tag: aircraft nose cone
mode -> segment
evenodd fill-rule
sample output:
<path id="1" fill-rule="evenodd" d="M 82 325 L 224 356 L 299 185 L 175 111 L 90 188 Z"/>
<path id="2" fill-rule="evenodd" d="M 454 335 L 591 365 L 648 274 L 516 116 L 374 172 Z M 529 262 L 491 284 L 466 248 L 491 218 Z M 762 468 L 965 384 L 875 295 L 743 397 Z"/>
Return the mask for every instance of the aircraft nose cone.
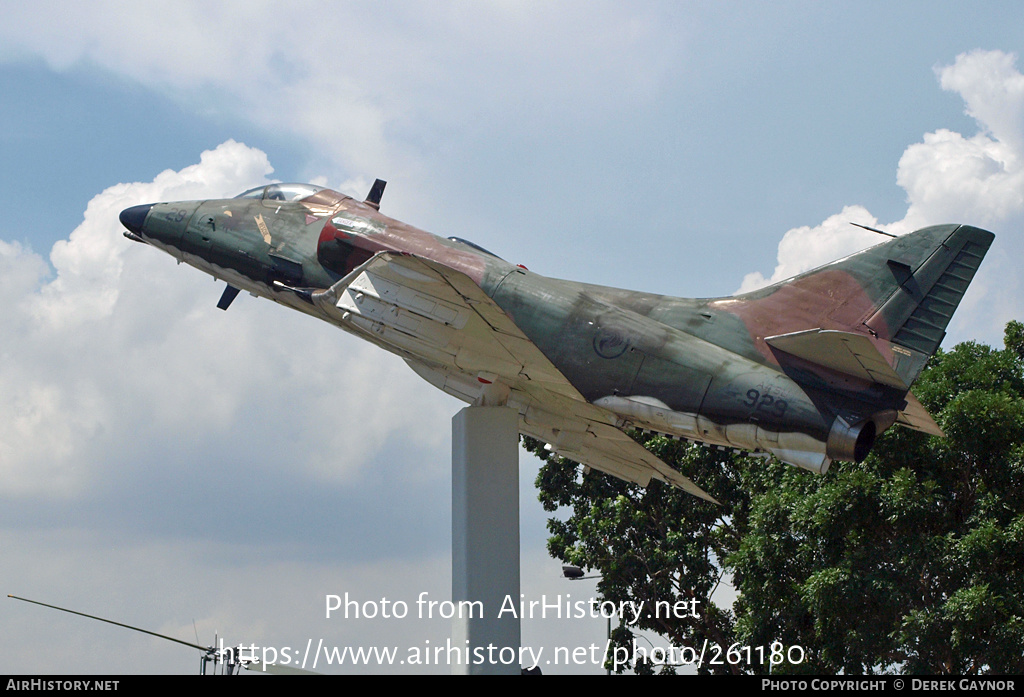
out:
<path id="1" fill-rule="evenodd" d="M 136 234 L 140 234 L 146 218 L 153 204 L 146 204 L 130 207 L 123 210 L 119 216 L 119 220 L 127 229 Z"/>

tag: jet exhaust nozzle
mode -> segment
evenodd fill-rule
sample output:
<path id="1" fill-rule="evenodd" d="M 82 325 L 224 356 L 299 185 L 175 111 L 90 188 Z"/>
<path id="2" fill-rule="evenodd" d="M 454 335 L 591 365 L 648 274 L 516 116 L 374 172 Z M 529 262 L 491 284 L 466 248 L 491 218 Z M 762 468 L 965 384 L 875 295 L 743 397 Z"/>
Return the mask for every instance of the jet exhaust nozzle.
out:
<path id="1" fill-rule="evenodd" d="M 850 424 L 841 417 L 837 417 L 834 422 L 827 441 L 826 454 L 830 459 L 860 463 L 865 459 L 873 447 L 878 429 L 873 419 L 866 419 Z"/>

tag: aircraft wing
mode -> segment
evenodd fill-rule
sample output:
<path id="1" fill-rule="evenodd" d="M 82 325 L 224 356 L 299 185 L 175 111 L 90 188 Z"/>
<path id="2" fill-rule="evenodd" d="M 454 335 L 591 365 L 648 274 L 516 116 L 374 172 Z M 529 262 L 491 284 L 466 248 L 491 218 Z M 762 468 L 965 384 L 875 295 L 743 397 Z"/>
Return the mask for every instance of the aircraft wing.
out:
<path id="1" fill-rule="evenodd" d="M 652 476 L 675 486 L 695 496 L 716 503 L 720 503 L 705 492 L 688 478 L 676 471 L 621 430 L 609 425 L 591 423 L 588 429 L 591 439 L 584 440 L 576 450 L 559 449 L 557 453 L 614 476 L 646 486 Z"/>
<path id="2" fill-rule="evenodd" d="M 359 334 L 407 360 L 418 373 L 451 394 L 472 402 L 480 391 L 483 380 L 501 383 L 510 389 L 509 401 L 520 408 L 520 430 L 553 444 L 557 452 L 606 473 L 646 486 L 653 476 L 713 502 L 709 495 L 616 427 L 614 415 L 587 402 L 583 396 L 483 290 L 464 273 L 428 259 L 394 252 L 380 252 L 328 289 L 312 294 L 313 303 L 329 321 Z"/>

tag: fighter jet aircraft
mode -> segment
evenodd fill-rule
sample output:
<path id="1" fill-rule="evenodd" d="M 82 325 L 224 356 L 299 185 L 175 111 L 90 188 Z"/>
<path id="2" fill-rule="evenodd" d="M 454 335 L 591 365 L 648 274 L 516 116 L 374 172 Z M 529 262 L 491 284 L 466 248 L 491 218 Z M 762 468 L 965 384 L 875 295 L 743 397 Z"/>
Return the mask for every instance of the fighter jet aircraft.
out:
<path id="1" fill-rule="evenodd" d="M 548 278 L 508 262 L 466 239 L 438 237 L 380 213 L 384 181 L 377 180 L 364 202 L 319 186 L 271 183 L 230 199 L 147 204 L 126 209 L 119 215 L 130 239 L 149 244 L 227 283 L 218 306 L 226 310 L 241 289 L 329 322 L 403 358 L 416 373 L 447 393 L 475 405 L 506 405 L 518 411 L 520 431 L 548 443 L 549 450 L 644 487 L 655 477 L 706 499 L 711 497 L 626 434 L 632 427 L 721 448 L 767 455 L 820 474 L 835 460 L 860 462 L 870 451 L 877 435 L 896 423 L 939 436 L 941 431 L 909 389 L 943 339 L 947 325 L 995 236 L 965 224 L 927 227 L 758 291 L 729 297 L 685 299 Z"/>

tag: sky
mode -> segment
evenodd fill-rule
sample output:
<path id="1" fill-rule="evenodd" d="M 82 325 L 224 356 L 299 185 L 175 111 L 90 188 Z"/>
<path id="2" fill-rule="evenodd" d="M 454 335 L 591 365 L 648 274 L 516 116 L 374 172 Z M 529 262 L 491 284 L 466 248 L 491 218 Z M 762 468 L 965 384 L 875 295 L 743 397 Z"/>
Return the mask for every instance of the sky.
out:
<path id="1" fill-rule="evenodd" d="M 900 234 L 935 223 L 965 222 L 994 231 L 996 240 L 951 325 L 944 346 L 969 339 L 999 344 L 1006 320 L 1024 318 L 1020 259 L 1024 250 L 1024 30 L 1017 3 L 669 2 L 160 2 L 0 2 L 0 184 L 5 194 L 0 237 L 0 591 L 99 615 L 190 640 L 284 646 L 436 646 L 451 634 L 447 620 L 413 617 L 417 597 L 450 597 L 450 420 L 463 405 L 420 380 L 400 360 L 326 324 L 245 294 L 226 313 L 215 308 L 221 289 L 208 276 L 121 236 L 118 211 L 143 202 L 226 197 L 268 181 L 313 181 L 362 198 L 376 177 L 389 181 L 381 211 L 436 234 L 461 236 L 544 275 L 680 296 L 721 296 L 759 287 L 875 244 L 879 237 L 848 225 L 856 221 Z M 0 673 L 194 673 L 199 661 L 188 648 L 4 598 L 0 605 Z M 594 582 L 568 583 L 545 551 L 545 518 L 532 484 L 539 462 L 521 452 L 522 579 L 525 597 L 592 597 Z M 576 647 L 602 641 L 603 620 L 524 620 L 523 645 Z M 405 601 L 410 618 L 326 618 L 325 597 L 349 593 L 352 599 Z M 347 666 L 324 672 L 447 672 L 447 666 Z M 542 666 L 545 672 L 601 673 L 600 665 Z"/>

